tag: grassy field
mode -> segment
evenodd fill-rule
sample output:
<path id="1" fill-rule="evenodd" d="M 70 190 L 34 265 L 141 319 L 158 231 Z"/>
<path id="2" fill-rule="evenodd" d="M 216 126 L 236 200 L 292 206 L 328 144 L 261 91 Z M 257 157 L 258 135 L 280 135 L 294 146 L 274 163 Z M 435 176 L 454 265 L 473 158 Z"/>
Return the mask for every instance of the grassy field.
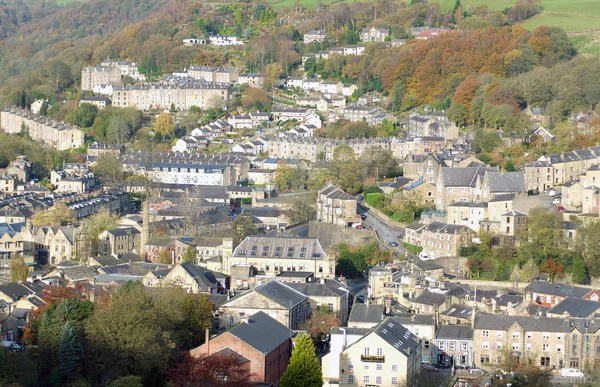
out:
<path id="1" fill-rule="evenodd" d="M 600 30 L 600 0 L 541 0 L 541 5 L 543 9 L 542 13 L 526 22 L 524 26 L 529 29 L 533 29 L 540 25 L 557 26 L 568 32 L 572 32 L 594 30 Z M 502 10 L 514 5 L 517 0 L 461 0 L 461 2 L 466 9 L 473 8 L 485 4 L 490 8 L 494 10 Z M 439 3 L 441 6 L 442 12 L 446 12 L 454 6 L 455 0 L 429 0 Z"/>

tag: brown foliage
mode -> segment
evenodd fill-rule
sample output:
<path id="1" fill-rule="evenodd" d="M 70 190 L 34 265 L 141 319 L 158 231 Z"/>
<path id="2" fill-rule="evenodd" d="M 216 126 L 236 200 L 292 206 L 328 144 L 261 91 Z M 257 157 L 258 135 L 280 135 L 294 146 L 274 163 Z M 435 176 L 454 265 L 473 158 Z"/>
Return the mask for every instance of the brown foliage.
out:
<path id="1" fill-rule="evenodd" d="M 193 357 L 187 352 L 183 354 L 184 358 L 180 364 L 169 371 L 169 379 L 174 387 L 193 387 L 197 386 L 216 387 L 250 387 L 251 375 L 249 369 L 249 363 L 245 363 L 240 359 L 234 356 L 216 355 L 207 356 L 204 354 L 197 357 Z"/>

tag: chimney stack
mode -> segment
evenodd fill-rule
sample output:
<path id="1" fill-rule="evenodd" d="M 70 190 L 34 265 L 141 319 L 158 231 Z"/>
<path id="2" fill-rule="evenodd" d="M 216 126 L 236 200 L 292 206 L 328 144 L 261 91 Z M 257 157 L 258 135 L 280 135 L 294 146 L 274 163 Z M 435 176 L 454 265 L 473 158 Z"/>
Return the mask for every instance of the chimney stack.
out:
<path id="1" fill-rule="evenodd" d="M 205 333 L 205 342 L 207 350 L 207 356 L 211 355 L 210 354 L 210 332 L 208 328 L 206 328 Z"/>

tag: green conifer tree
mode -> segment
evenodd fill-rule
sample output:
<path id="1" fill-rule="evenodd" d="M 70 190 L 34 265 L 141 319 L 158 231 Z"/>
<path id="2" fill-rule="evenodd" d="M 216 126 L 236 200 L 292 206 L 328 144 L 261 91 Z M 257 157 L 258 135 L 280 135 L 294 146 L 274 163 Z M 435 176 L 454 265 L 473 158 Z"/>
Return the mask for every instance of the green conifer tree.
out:
<path id="1" fill-rule="evenodd" d="M 315 348 L 312 340 L 309 335 L 304 334 L 298 337 L 295 347 L 292 353 L 289 365 L 282 378 L 280 383 L 280 387 L 321 387 L 323 383 L 322 378 L 322 369 L 316 354 Z"/>
<path id="2" fill-rule="evenodd" d="M 79 375 L 82 364 L 83 356 L 83 347 L 76 334 L 75 326 L 67 321 L 62 327 L 60 335 L 59 352 L 60 369 L 62 377 L 68 380 L 74 380 Z"/>

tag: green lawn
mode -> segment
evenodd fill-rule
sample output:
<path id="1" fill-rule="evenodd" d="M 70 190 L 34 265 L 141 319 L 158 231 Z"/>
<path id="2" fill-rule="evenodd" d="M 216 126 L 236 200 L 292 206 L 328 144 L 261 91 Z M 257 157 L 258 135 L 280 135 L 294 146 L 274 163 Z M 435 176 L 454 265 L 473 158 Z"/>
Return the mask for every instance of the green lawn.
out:
<path id="1" fill-rule="evenodd" d="M 567 32 L 574 32 L 600 29 L 600 17 L 588 15 L 564 14 L 545 13 L 545 12 L 527 21 L 523 24 L 526 29 L 533 29 L 541 25 L 556 26 L 561 28 Z"/>

